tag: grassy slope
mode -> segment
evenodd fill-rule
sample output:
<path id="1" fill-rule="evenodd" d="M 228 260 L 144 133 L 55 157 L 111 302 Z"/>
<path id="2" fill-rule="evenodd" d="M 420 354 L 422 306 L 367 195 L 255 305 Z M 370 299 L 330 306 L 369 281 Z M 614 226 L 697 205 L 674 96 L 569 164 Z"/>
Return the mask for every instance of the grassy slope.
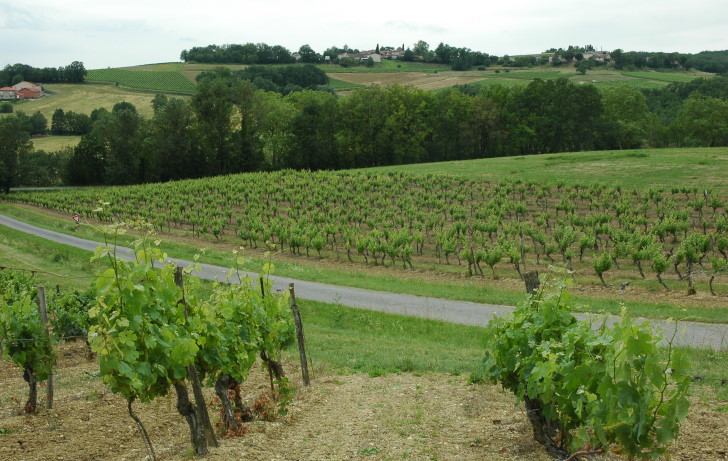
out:
<path id="1" fill-rule="evenodd" d="M 401 171 L 426 174 L 430 173 L 447 174 L 496 181 L 506 178 L 551 183 L 562 180 L 569 184 L 584 184 L 599 182 L 631 188 L 646 189 L 650 187 L 658 187 L 666 190 L 682 186 L 708 188 L 728 194 L 728 184 L 723 173 L 728 170 L 728 148 L 718 148 L 687 148 L 581 152 L 508 157 L 373 168 L 378 171 Z"/>
<path id="2" fill-rule="evenodd" d="M 111 85 L 93 84 L 50 84 L 43 87 L 49 94 L 43 98 L 18 104 L 14 109 L 24 111 L 29 114 L 39 110 L 50 122 L 54 111 L 58 108 L 79 113 L 90 114 L 92 110 L 102 107 L 110 111 L 115 103 L 125 101 L 134 104 L 141 115 L 148 117 L 154 113 L 151 104 L 154 93 L 129 90 Z"/>

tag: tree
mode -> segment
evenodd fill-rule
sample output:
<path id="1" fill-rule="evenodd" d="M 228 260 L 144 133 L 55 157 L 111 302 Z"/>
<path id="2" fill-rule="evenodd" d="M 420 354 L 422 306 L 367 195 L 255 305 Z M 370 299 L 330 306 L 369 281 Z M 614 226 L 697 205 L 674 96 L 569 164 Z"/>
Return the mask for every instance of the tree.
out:
<path id="1" fill-rule="evenodd" d="M 51 123 L 51 133 L 55 135 L 60 135 L 67 134 L 68 130 L 68 127 L 66 123 L 65 113 L 63 109 L 57 108 L 54 112 L 52 116 Z"/>
<path id="2" fill-rule="evenodd" d="M 32 149 L 32 145 L 28 128 L 21 118 L 16 116 L 0 118 L 0 187 L 6 194 L 9 193 L 10 188 L 16 185 L 18 180 L 18 169 L 19 159 L 23 156 L 27 155 Z"/>
<path id="3" fill-rule="evenodd" d="M 71 156 L 65 166 L 63 174 L 64 178 L 64 183 L 68 185 L 99 185 L 105 183 L 106 168 L 105 164 L 108 153 L 108 147 L 101 136 L 94 131 L 83 136 L 78 145 L 74 148 Z"/>
<path id="4" fill-rule="evenodd" d="M 419 40 L 413 47 L 413 54 L 421 58 L 426 56 L 429 52 L 429 44 L 423 40 Z"/>
<path id="5" fill-rule="evenodd" d="M 31 131 L 31 135 L 45 135 L 47 130 L 47 120 L 41 112 L 37 111 L 30 116 L 30 122 L 32 127 Z"/>
<path id="6" fill-rule="evenodd" d="M 678 113 L 674 126 L 674 131 L 681 135 L 678 144 L 685 146 L 704 146 L 711 147 L 728 145 L 728 101 L 710 97 L 704 97 L 694 92 L 683 104 Z"/>
<path id="7" fill-rule="evenodd" d="M 82 83 L 84 80 L 87 72 L 82 62 L 74 61 L 69 65 L 65 67 L 64 72 L 65 81 L 72 83 Z"/>
<path id="8" fill-rule="evenodd" d="M 204 166 L 199 154 L 196 134 L 192 128 L 195 120 L 193 112 L 189 104 L 178 98 L 169 99 L 161 106 L 162 101 L 155 98 L 157 102 L 154 118 L 152 119 L 145 143 L 145 155 L 149 162 L 149 167 L 146 179 L 152 181 L 165 181 L 202 176 Z"/>
<path id="9" fill-rule="evenodd" d="M 196 125 L 198 136 L 198 142 L 206 167 L 206 173 L 212 175 L 227 174 L 232 172 L 230 167 L 231 143 L 233 131 L 231 119 L 234 108 L 229 96 L 230 89 L 227 83 L 219 79 L 201 81 L 198 85 L 197 95 L 193 96 L 191 104 L 196 117 Z"/>
<path id="10" fill-rule="evenodd" d="M 301 61 L 305 63 L 316 63 L 322 60 L 321 56 L 313 50 L 308 44 L 300 46 L 298 53 L 301 55 Z"/>
<path id="11" fill-rule="evenodd" d="M 626 85 L 617 85 L 604 88 L 601 93 L 603 112 L 605 123 L 614 127 L 612 132 L 613 142 L 618 149 L 640 148 L 643 144 L 647 136 L 647 129 L 650 122 L 653 118 L 648 108 L 644 94 L 638 90 Z"/>

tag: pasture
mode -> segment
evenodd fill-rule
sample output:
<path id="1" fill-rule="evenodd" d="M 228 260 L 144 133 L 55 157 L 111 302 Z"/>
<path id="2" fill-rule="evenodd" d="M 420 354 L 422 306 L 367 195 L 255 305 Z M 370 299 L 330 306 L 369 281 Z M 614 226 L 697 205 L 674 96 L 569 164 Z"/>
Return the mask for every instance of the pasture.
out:
<path id="1" fill-rule="evenodd" d="M 21 110 L 29 114 L 40 111 L 50 123 L 54 111 L 59 108 L 65 111 L 72 111 L 78 113 L 90 114 L 95 108 L 105 108 L 110 111 L 116 103 L 125 101 L 134 104 L 140 114 L 146 117 L 153 116 L 153 111 L 151 103 L 155 93 L 137 91 L 107 84 L 90 84 L 54 84 L 45 85 L 44 89 L 48 94 L 42 98 L 35 100 L 27 100 L 17 105 L 14 110 Z"/>
<path id="2" fill-rule="evenodd" d="M 75 147 L 80 142 L 81 136 L 44 136 L 46 137 L 34 138 L 32 140 L 33 146 L 35 150 L 43 150 L 47 152 L 55 152 L 67 147 Z"/>
<path id="3" fill-rule="evenodd" d="M 488 181 L 499 181 L 505 178 L 541 182 L 563 181 L 568 184 L 587 183 L 604 183 L 631 188 L 646 189 L 652 187 L 666 188 L 688 185 L 712 189 L 723 194 L 728 193 L 724 172 L 728 170 L 728 148 L 670 148 L 662 149 L 580 152 L 507 157 L 381 167 L 369 169 L 378 172 L 401 172 L 425 174 L 444 174 Z"/>

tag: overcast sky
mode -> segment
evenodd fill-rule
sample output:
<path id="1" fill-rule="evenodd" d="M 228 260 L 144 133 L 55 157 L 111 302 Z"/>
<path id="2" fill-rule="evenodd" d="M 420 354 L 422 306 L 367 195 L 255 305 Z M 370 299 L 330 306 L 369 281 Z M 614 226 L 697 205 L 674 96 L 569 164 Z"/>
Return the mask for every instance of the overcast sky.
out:
<path id="1" fill-rule="evenodd" d="M 213 44 L 260 42 L 284 46 L 293 52 L 306 43 L 319 53 L 333 45 L 364 49 L 380 46 L 410 46 L 422 39 L 434 49 L 440 42 L 500 56 L 537 53 L 552 47 L 592 44 L 596 49 L 695 53 L 705 50 L 728 50 L 728 3 L 724 0 L 609 0 L 602 2 L 567 0 L 471 1 L 407 2 L 372 0 L 350 3 L 328 0 L 268 0 L 208 1 L 130 0 L 110 2 L 106 0 L 0 0 L 0 65 L 23 63 L 38 67 L 57 67 L 81 60 L 87 69 L 178 61 L 182 49 Z"/>

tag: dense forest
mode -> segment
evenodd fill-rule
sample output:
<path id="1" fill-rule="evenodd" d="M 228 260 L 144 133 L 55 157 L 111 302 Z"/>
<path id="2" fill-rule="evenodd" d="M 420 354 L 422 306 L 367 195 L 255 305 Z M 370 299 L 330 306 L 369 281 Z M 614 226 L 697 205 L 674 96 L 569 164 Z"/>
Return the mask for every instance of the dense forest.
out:
<path id="1" fill-rule="evenodd" d="M 248 79 L 218 76 L 201 79 L 195 97 L 186 100 L 158 95 L 153 100 L 154 116 L 146 120 L 131 103 L 117 103 L 111 111 L 96 109 L 89 117 L 55 111 L 51 127 L 55 133 L 69 114 L 81 119 L 87 130 L 77 147 L 58 154 L 45 170 L 43 152 L 31 154 L 30 133 L 44 130 L 44 118 L 18 113 L 0 119 L 0 159 L 3 163 L 3 185 L 88 184 L 129 184 L 244 172 L 286 169 L 337 169 L 424 162 L 575 151 L 677 146 L 728 146 L 728 75 L 667 85 L 664 89 L 641 91 L 624 85 L 600 90 L 589 84 L 576 84 L 564 79 L 550 81 L 536 80 L 523 87 L 481 87 L 470 85 L 433 92 L 402 86 L 361 88 L 342 98 L 327 92 L 307 90 L 286 94 L 260 90 Z"/>
<path id="2" fill-rule="evenodd" d="M 80 83 L 84 81 L 87 72 L 82 62 L 76 61 L 66 66 L 55 68 L 48 67 L 44 68 L 36 68 L 29 65 L 23 64 L 6 65 L 0 72 L 0 86 L 11 86 L 23 81 L 30 81 L 36 83 Z"/>

